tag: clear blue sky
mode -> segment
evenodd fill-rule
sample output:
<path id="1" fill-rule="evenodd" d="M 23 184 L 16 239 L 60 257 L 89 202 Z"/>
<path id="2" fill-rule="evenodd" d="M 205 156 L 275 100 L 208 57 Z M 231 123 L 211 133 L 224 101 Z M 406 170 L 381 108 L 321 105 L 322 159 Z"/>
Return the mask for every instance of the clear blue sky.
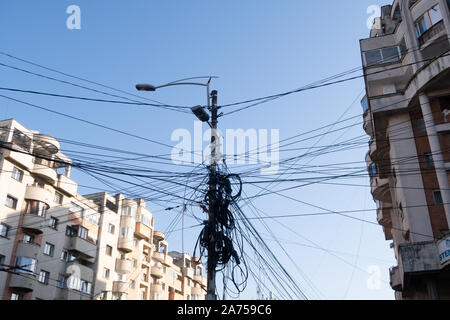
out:
<path id="1" fill-rule="evenodd" d="M 137 82 L 164 83 L 189 76 L 214 75 L 221 77 L 213 82 L 213 88 L 219 90 L 219 104 L 233 102 L 283 92 L 361 65 L 358 40 L 368 36 L 366 8 L 371 5 L 391 4 L 374 0 L 315 1 L 197 0 L 185 1 L 177 0 L 89 1 L 85 0 L 31 1 L 0 2 L 0 50 L 59 70 L 131 92 Z M 337 216 L 324 216 L 279 220 L 295 230 L 305 238 L 301 238 L 274 222 L 273 230 L 281 239 L 308 245 L 308 239 L 333 252 L 342 259 L 324 251 L 290 243 L 283 244 L 302 270 L 327 299 L 393 299 L 393 292 L 389 286 L 388 268 L 395 264 L 392 251 L 380 227 Z M 280 129 L 281 139 L 331 123 L 337 120 L 362 91 L 364 82 L 360 79 L 347 83 L 296 94 L 220 120 L 220 128 Z M 193 116 L 151 108 L 113 105 L 4 93 L 10 96 L 104 124 L 169 144 L 172 131 L 178 128 L 193 130 Z M 151 154 L 167 153 L 169 149 L 107 131 L 1 99 L 0 104 L 0 118 L 15 118 L 27 127 L 56 137 Z M 288 192 L 284 194 L 336 211 L 375 208 L 368 188 L 317 185 Z M 0 86 L 103 98 L 107 97 L 0 67 Z M 192 106 L 204 103 L 205 93 L 200 88 L 179 86 L 143 96 L 171 104 Z M 254 201 L 257 207 L 271 214 L 315 213 L 319 210 L 274 195 Z M 363 148 L 320 158 L 317 163 L 363 161 L 367 150 Z M 66 8 L 73 3 L 81 7 L 81 30 L 67 30 L 66 25 Z M 372 265 L 381 269 L 381 288 L 374 290 L 367 287 L 370 275 L 366 271 Z M 269 241 L 282 262 L 296 279 L 303 283 L 303 278 L 279 249 Z M 173 218 L 173 213 L 155 213 L 157 229 L 164 230 Z M 0 62 L 40 72 L 44 71 L 1 56 Z M 81 184 L 102 186 L 82 173 L 75 172 L 74 176 Z M 199 229 L 185 233 L 185 248 L 192 248 Z M 170 250 L 181 250 L 180 234 L 174 234 L 169 240 Z M 362 112 L 358 99 L 344 117 L 356 116 Z M 242 298 L 255 298 L 257 292 L 251 282 Z M 376 222 L 374 211 L 352 215 Z M 349 137 L 365 134 L 360 125 L 345 134 Z M 319 144 L 331 143 L 340 136 L 334 135 Z M 156 211 L 162 208 L 149 202 L 149 209 Z M 356 183 L 369 185 L 368 179 L 358 179 Z M 256 190 L 249 188 L 248 193 L 253 194 Z M 80 193 L 92 192 L 81 188 Z"/>

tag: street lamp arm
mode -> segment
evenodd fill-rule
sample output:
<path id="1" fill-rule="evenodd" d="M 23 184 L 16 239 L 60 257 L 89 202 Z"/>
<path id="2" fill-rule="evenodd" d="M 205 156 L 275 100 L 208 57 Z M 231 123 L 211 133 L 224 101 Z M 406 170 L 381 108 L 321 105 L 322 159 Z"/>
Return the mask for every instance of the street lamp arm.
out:
<path id="1" fill-rule="evenodd" d="M 175 83 L 170 83 L 163 85 L 154 87 L 157 89 L 167 87 L 181 85 L 196 85 L 206 87 L 209 85 L 207 84 L 202 83 L 188 82 L 173 82 Z"/>

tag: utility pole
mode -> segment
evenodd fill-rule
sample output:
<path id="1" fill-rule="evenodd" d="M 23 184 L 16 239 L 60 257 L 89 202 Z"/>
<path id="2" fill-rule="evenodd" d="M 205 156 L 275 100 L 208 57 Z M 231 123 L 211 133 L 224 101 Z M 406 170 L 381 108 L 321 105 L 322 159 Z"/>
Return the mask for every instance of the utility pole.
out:
<path id="1" fill-rule="evenodd" d="M 216 254 L 216 242 L 215 235 L 217 227 L 216 221 L 217 205 L 217 199 L 216 176 L 217 168 L 216 155 L 219 138 L 217 134 L 218 115 L 217 96 L 217 91 L 213 90 L 211 93 L 211 105 L 210 109 L 211 113 L 211 160 L 209 170 L 210 170 L 209 185 L 209 216 L 208 220 L 209 240 L 208 250 L 207 273 L 208 277 L 207 280 L 207 291 L 206 300 L 217 300 L 216 291 L 216 267 L 217 263 Z"/>

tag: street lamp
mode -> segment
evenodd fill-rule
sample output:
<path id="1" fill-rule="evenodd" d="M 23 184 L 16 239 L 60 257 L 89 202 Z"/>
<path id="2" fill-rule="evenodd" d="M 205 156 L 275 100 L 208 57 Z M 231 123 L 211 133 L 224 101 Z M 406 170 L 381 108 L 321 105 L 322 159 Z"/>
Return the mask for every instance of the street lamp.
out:
<path id="1" fill-rule="evenodd" d="M 203 122 L 207 122 L 212 129 L 211 132 L 211 164 L 209 167 L 210 174 L 209 185 L 209 190 L 210 194 L 217 194 L 216 182 L 216 173 L 217 169 L 216 156 L 216 149 L 220 140 L 217 134 L 218 113 L 217 96 L 217 91 L 215 90 L 210 94 L 209 86 L 212 79 L 219 77 L 209 76 L 204 77 L 195 77 L 182 79 L 168 83 L 164 85 L 156 86 L 148 84 L 139 84 L 135 86 L 138 91 L 144 91 L 153 92 L 160 88 L 182 85 L 194 85 L 206 87 L 207 95 L 207 107 L 211 114 L 211 122 L 209 122 L 210 117 L 203 106 L 196 106 L 191 108 L 191 110 L 198 119 Z M 208 246 L 208 259 L 207 263 L 208 277 L 207 300 L 216 300 L 216 268 L 217 262 L 215 261 L 216 251 L 214 239 L 213 237 Z M 215 218 L 217 215 L 217 207 L 215 204 L 215 197 L 210 197 L 209 202 L 209 209 L 208 230 L 216 230 Z M 190 82 L 190 80 L 199 79 L 204 79 L 208 79 L 207 83 Z"/>

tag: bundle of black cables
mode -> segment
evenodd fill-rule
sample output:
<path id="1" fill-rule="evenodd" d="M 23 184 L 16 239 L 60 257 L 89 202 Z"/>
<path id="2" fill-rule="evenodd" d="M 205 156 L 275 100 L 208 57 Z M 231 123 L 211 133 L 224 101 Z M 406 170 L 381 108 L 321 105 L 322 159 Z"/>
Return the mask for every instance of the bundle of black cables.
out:
<path id="1" fill-rule="evenodd" d="M 216 269 L 223 269 L 232 259 L 238 266 L 240 263 L 239 255 L 234 248 L 233 243 L 233 234 L 235 230 L 235 223 L 233 215 L 229 208 L 230 204 L 235 201 L 240 197 L 242 189 L 242 183 L 238 175 L 231 174 L 227 175 L 218 172 L 211 176 L 209 183 L 212 187 L 206 194 L 203 201 L 203 205 L 205 208 L 209 207 L 209 220 L 205 222 L 205 226 L 199 237 L 200 249 L 201 257 L 205 256 L 205 251 L 208 250 L 208 263 L 214 265 Z M 233 189 L 231 185 L 231 179 L 237 179 L 239 182 L 239 191 L 233 196 Z"/>

